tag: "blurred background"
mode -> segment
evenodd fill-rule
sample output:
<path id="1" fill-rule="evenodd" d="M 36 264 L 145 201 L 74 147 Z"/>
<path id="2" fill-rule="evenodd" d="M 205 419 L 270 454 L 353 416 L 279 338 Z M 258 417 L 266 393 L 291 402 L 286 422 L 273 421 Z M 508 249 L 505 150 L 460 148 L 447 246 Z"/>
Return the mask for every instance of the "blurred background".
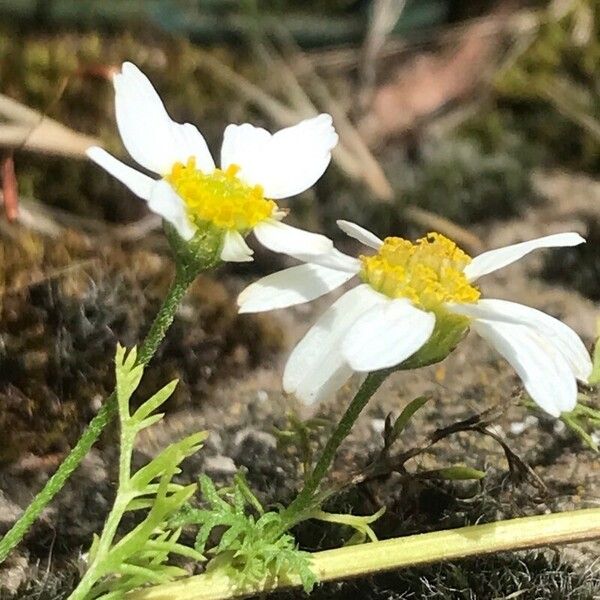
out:
<path id="1" fill-rule="evenodd" d="M 595 303 L 600 297 L 600 6 L 597 0 L 470 0 L 0 0 L 0 501 L 0 534 L 60 461 L 112 386 L 112 355 L 116 341 L 131 345 L 141 340 L 173 273 L 160 222 L 123 186 L 85 158 L 84 149 L 96 142 L 128 162 L 116 128 L 111 76 L 125 59 L 134 62 L 150 77 L 175 121 L 196 123 L 217 156 L 226 124 L 249 121 L 273 131 L 323 111 L 331 114 L 341 138 L 330 168 L 314 188 L 294 200 L 291 222 L 330 235 L 342 249 L 354 250 L 334 226 L 337 218 L 355 220 L 383 237 L 390 234 L 414 237 L 434 229 L 448 235 L 470 252 L 572 228 L 589 238 L 586 247 L 549 253 L 496 284 L 499 290 L 515 289 L 516 297 L 564 318 L 590 342 L 595 332 Z M 234 298 L 244 284 L 287 263 L 285 259 L 258 249 L 254 264 L 228 265 L 196 282 L 145 382 L 147 392 L 176 376 L 182 380 L 171 403 L 176 431 L 193 423 L 223 429 L 208 451 L 215 471 L 225 476 L 248 459 L 253 466 L 278 462 L 270 453 L 274 442 L 239 422 L 280 422 L 286 409 L 278 381 L 284 355 L 315 315 L 309 312 L 237 317 Z M 104 518 L 108 455 L 93 455 L 76 498 L 67 491 L 62 501 L 70 513 L 50 512 L 4 580 L 7 592 L 22 590 L 56 541 L 56 552 L 70 557 Z M 511 393 L 513 376 L 486 374 L 455 383 L 449 395 L 495 396 L 481 384 L 502 379 L 499 395 Z M 252 481 L 268 498 L 277 499 L 288 484 L 266 470 Z M 450 386 L 440 371 L 427 379 Z M 376 410 L 379 419 L 396 399 Z M 230 421 L 222 420 L 225 401 Z"/>

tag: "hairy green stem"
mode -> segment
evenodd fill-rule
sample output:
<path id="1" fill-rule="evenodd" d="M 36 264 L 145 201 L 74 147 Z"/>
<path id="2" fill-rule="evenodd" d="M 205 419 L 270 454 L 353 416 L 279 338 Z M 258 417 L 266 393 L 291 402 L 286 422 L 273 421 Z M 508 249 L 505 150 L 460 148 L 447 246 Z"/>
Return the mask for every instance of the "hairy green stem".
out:
<path id="1" fill-rule="evenodd" d="M 119 525 L 131 499 L 130 490 L 130 484 L 131 464 L 134 440 L 134 435 L 124 421 L 124 416 L 121 412 L 119 475 L 119 481 L 115 501 L 106 521 L 96 547 L 93 559 L 82 579 L 67 600 L 80 600 L 86 597 L 95 584 L 104 574 L 101 568 L 111 547 Z"/>
<path id="2" fill-rule="evenodd" d="M 117 412 L 117 399 L 114 391 L 106 401 L 92 420 L 68 455 L 42 489 L 25 510 L 23 514 L 0 541 L 0 564 L 4 561 L 13 548 L 19 543 L 46 506 L 62 488 L 68 479 L 87 454 L 109 422 L 113 419 Z M 138 364 L 147 364 L 156 352 L 168 329 L 172 323 L 178 306 L 199 270 L 184 266 L 179 266 L 172 284 L 146 336 L 139 349 L 137 360 Z"/>
<path id="3" fill-rule="evenodd" d="M 115 502 L 108 516 L 97 548 L 95 557 L 74 591 L 70 595 L 67 600 L 80 600 L 86 597 L 99 579 L 105 575 L 100 569 L 110 549 L 120 523 L 127 508 L 129 502 L 129 498 L 122 496 L 116 498 Z"/>
<path id="4" fill-rule="evenodd" d="M 600 507 L 561 513 L 541 515 L 410 536 L 313 553 L 311 557 L 311 567 L 320 582 L 343 579 L 441 561 L 447 561 L 505 551 L 514 551 L 562 544 L 577 543 L 600 539 Z M 223 600 L 258 595 L 264 592 L 301 586 L 299 574 L 291 573 L 285 578 L 268 577 L 260 581 L 241 586 L 232 573 L 226 569 L 216 569 L 211 572 L 187 578 L 171 583 L 143 589 L 129 593 L 126 600 Z"/>
<path id="5" fill-rule="evenodd" d="M 391 370 L 381 370 L 369 374 L 366 378 L 348 407 L 328 441 L 315 467 L 300 493 L 284 511 L 282 515 L 284 529 L 288 529 L 299 521 L 304 520 L 304 516 L 307 511 L 311 511 L 314 507 L 315 495 L 319 488 L 321 482 L 327 473 L 334 459 L 340 445 L 349 433 L 352 427 L 370 399 L 379 388 Z"/>

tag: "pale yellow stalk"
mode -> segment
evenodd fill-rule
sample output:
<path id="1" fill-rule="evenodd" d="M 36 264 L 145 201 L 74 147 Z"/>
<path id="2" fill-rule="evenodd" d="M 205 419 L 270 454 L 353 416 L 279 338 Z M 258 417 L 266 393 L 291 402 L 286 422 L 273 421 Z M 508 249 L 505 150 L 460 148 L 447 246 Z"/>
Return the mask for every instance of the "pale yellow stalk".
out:
<path id="1" fill-rule="evenodd" d="M 452 560 L 502 551 L 514 551 L 561 544 L 576 543 L 600 539 L 600 507 L 569 512 L 521 518 L 455 529 L 416 535 L 314 553 L 312 559 L 312 568 L 321 582 L 353 577 L 429 563 Z M 285 580 L 268 579 L 251 586 L 240 588 L 225 571 L 216 571 L 191 577 L 168 584 L 136 591 L 127 595 L 128 600 L 223 600 L 253 595 L 266 591 L 301 586 L 300 578 L 294 575 Z"/>

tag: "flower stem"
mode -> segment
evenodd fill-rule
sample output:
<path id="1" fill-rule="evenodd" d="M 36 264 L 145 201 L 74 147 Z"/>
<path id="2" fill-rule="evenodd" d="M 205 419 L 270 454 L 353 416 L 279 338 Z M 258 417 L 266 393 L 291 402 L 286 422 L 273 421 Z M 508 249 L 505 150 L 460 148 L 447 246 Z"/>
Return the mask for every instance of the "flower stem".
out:
<path id="1" fill-rule="evenodd" d="M 320 582 L 359 576 L 424 564 L 452 560 L 504 551 L 523 550 L 559 544 L 578 543 L 600 539 L 600 508 L 593 508 L 553 514 L 521 518 L 392 539 L 319 552 L 312 554 L 312 568 Z M 301 586 L 300 576 L 294 573 L 278 578 L 272 577 L 241 587 L 233 574 L 225 569 L 216 570 L 167 584 L 139 590 L 126 595 L 128 600 L 219 600 L 259 595 L 263 592 Z"/>
<path id="2" fill-rule="evenodd" d="M 26 509 L 22 515 L 0 541 L 0 564 L 4 561 L 12 549 L 18 544 L 46 506 L 60 490 L 97 440 L 104 429 L 117 413 L 117 400 L 115 392 L 113 391 L 83 433 L 75 445 L 56 471 Z M 155 353 L 173 321 L 177 308 L 190 285 L 199 271 L 183 266 L 178 267 L 172 284 L 138 352 L 137 359 L 138 364 L 147 364 Z"/>
<path id="3" fill-rule="evenodd" d="M 327 473 L 334 459 L 340 445 L 346 437 L 362 411 L 370 399 L 378 389 L 390 372 L 389 369 L 369 373 L 345 412 L 327 443 L 315 467 L 300 493 L 284 511 L 282 515 L 283 526 L 288 529 L 304 518 L 304 514 L 314 508 L 315 494 L 318 490 L 321 482 Z"/>
<path id="4" fill-rule="evenodd" d="M 125 415 L 121 412 L 119 416 L 121 421 L 120 434 L 119 481 L 117 489 L 117 494 L 112 508 L 107 518 L 102 532 L 97 541 L 97 546 L 94 553 L 93 559 L 86 572 L 74 591 L 69 596 L 68 600 L 80 600 L 86 597 L 97 581 L 103 576 L 102 567 L 109 552 L 118 528 L 132 498 L 130 494 L 130 484 L 131 464 L 135 434 L 127 425 L 129 414 Z"/>

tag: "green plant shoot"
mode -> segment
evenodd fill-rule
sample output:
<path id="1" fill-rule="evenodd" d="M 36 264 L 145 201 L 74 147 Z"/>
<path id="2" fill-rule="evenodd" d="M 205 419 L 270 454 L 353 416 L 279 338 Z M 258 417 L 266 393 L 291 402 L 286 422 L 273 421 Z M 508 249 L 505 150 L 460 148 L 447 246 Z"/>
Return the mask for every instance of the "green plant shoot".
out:
<path id="1" fill-rule="evenodd" d="M 181 485 L 173 482 L 173 478 L 180 472 L 179 463 L 199 449 L 207 436 L 205 432 L 197 433 L 169 446 L 140 470 L 132 474 L 131 462 L 135 439 L 139 432 L 161 420 L 164 415 L 155 411 L 172 395 L 177 382 L 173 381 L 160 390 L 131 414 L 130 401 L 142 378 L 144 366 L 136 363 L 137 353 L 135 348 L 128 352 L 118 345 L 115 359 L 116 387 L 120 428 L 120 452 L 118 486 L 115 501 L 100 536 L 95 536 L 88 555 L 88 568 L 76 589 L 70 596 L 70 600 L 96 599 L 111 600 L 123 597 L 128 591 L 149 583 L 164 583 L 186 574 L 185 569 L 169 563 L 170 555 L 179 555 L 198 561 L 204 560 L 202 554 L 178 542 L 181 530 L 170 526 L 169 521 L 196 491 L 196 485 Z M 145 513 L 144 518 L 129 532 L 117 539 L 118 530 L 124 516 L 132 511 Z"/>

